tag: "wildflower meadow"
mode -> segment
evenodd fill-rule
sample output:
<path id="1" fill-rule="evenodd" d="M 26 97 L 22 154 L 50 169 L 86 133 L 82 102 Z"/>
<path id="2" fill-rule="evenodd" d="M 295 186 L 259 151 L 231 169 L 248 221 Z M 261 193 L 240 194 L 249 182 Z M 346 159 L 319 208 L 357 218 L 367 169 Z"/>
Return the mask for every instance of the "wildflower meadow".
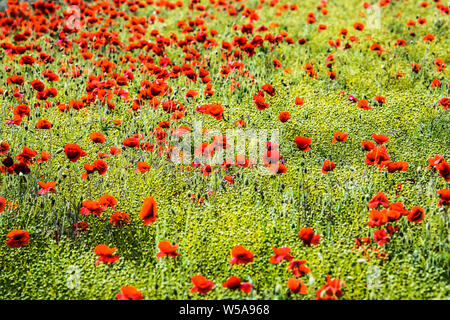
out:
<path id="1" fill-rule="evenodd" d="M 449 4 L 442 0 L 103 0 L 25 1 L 9 0 L 0 3 L 0 300 L 224 300 L 442 300 L 450 298 L 449 244 L 450 164 L 450 47 Z"/>

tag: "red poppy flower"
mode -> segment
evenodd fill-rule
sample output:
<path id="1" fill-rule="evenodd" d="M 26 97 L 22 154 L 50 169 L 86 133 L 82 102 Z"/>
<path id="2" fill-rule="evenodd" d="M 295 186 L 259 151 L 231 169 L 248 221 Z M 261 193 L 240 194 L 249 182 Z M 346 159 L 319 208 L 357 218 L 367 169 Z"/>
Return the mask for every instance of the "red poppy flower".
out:
<path id="1" fill-rule="evenodd" d="M 439 172 L 439 174 L 442 178 L 443 177 L 446 182 L 450 182 L 450 163 L 449 163 L 444 160 L 443 159 L 436 167 L 436 168 Z"/>
<path id="2" fill-rule="evenodd" d="M 125 225 L 129 223 L 130 221 L 130 217 L 128 213 L 122 211 L 118 211 L 113 213 L 110 218 L 110 222 L 112 225 L 120 227 Z"/>
<path id="3" fill-rule="evenodd" d="M 320 234 L 314 234 L 314 229 L 310 227 L 306 227 L 301 229 L 300 230 L 298 234 L 298 235 L 303 242 L 305 244 L 308 246 L 314 245 L 318 245 L 320 241 Z"/>
<path id="4" fill-rule="evenodd" d="M 397 172 L 395 171 L 400 171 L 404 172 L 407 171 L 408 167 L 408 163 L 404 161 L 399 161 L 397 162 L 389 162 L 386 164 L 387 170 L 390 173 Z"/>
<path id="5" fill-rule="evenodd" d="M 233 185 L 234 183 L 234 179 L 230 176 L 225 176 L 224 179 L 225 180 L 230 184 Z"/>
<path id="6" fill-rule="evenodd" d="M 118 248 L 111 248 L 106 245 L 102 244 L 98 244 L 94 250 L 94 253 L 98 255 L 98 259 L 95 263 L 96 267 L 100 262 L 106 263 L 105 264 L 109 263 L 113 263 L 117 261 L 120 257 L 113 254 L 117 249 Z"/>
<path id="7" fill-rule="evenodd" d="M 373 134 L 372 137 L 375 142 L 380 145 L 381 145 L 389 141 L 389 138 L 386 136 L 382 134 Z"/>
<path id="8" fill-rule="evenodd" d="M 275 89 L 272 85 L 268 84 L 266 84 L 261 87 L 262 91 L 263 90 L 271 96 L 274 96 L 275 94 Z"/>
<path id="9" fill-rule="evenodd" d="M 92 142 L 103 144 L 105 141 L 105 137 L 102 133 L 96 132 L 95 132 L 90 135 L 90 138 Z"/>
<path id="10" fill-rule="evenodd" d="M 325 160 L 322 166 L 321 171 L 323 173 L 327 173 L 333 171 L 335 168 L 335 166 L 334 162 L 327 160 Z"/>
<path id="11" fill-rule="evenodd" d="M 8 152 L 9 148 L 9 146 L 8 142 L 4 141 L 1 141 L 0 144 L 0 155 L 4 155 Z"/>
<path id="12" fill-rule="evenodd" d="M 38 129 L 51 129 L 52 125 L 48 120 L 43 119 L 38 121 L 37 120 L 36 127 Z"/>
<path id="13" fill-rule="evenodd" d="M 213 281 L 209 280 L 205 277 L 202 275 L 196 275 L 191 278 L 193 285 L 193 286 L 190 291 L 191 294 L 195 292 L 206 295 L 210 290 L 211 291 L 214 286 L 214 285 Z"/>
<path id="14" fill-rule="evenodd" d="M 368 206 L 369 208 L 374 209 L 381 205 L 387 208 L 389 205 L 389 201 L 385 194 L 381 191 L 380 191 L 369 201 Z"/>
<path id="15" fill-rule="evenodd" d="M 16 75 L 8 77 L 7 78 L 7 83 L 10 84 L 22 85 L 24 82 L 24 78 L 21 76 Z"/>
<path id="16" fill-rule="evenodd" d="M 94 163 L 95 168 L 100 175 L 104 175 L 106 172 L 108 167 L 105 161 L 98 159 L 99 160 L 95 160 Z"/>
<path id="17" fill-rule="evenodd" d="M 22 152 L 16 156 L 16 159 L 21 162 L 28 165 L 32 163 L 32 159 L 37 155 L 37 152 L 34 150 L 25 146 L 24 145 Z"/>
<path id="18" fill-rule="evenodd" d="M 346 141 L 348 137 L 348 133 L 342 132 L 335 132 L 333 136 L 332 143 L 340 142 L 344 142 Z"/>
<path id="19" fill-rule="evenodd" d="M 20 118 L 22 118 L 26 116 L 30 117 L 30 112 L 31 110 L 29 106 L 24 104 L 23 104 L 16 106 L 13 111 L 14 115 Z"/>
<path id="20" fill-rule="evenodd" d="M 30 83 L 33 88 L 34 89 L 39 92 L 40 92 L 44 91 L 45 87 L 45 85 L 42 81 L 38 80 L 32 80 L 34 81 L 30 81 L 32 82 Z"/>
<path id="21" fill-rule="evenodd" d="M 343 293 L 341 289 L 345 287 L 346 286 L 343 282 L 342 280 L 334 278 L 332 280 L 328 274 L 327 276 L 327 283 L 320 289 L 316 292 L 316 296 L 315 300 L 336 300 L 342 297 Z"/>
<path id="22" fill-rule="evenodd" d="M 265 101 L 264 96 L 259 94 L 257 94 L 253 96 L 253 100 L 256 105 L 257 109 L 261 111 L 269 107 L 269 106 Z"/>
<path id="23" fill-rule="evenodd" d="M 363 99 L 359 100 L 357 104 L 358 108 L 365 110 L 369 110 L 372 108 L 369 105 L 367 100 Z"/>
<path id="24" fill-rule="evenodd" d="M 271 256 L 270 261 L 270 263 L 277 264 L 275 263 L 280 263 L 281 261 L 285 260 L 289 262 L 290 261 L 294 258 L 289 252 L 291 251 L 291 248 L 287 247 L 277 248 L 273 246 L 272 248 L 274 252 L 274 256 Z"/>
<path id="25" fill-rule="evenodd" d="M 231 250 L 232 259 L 231 257 L 230 263 L 231 265 L 236 264 L 247 264 L 253 262 L 254 257 L 253 253 L 249 250 L 247 250 L 244 246 L 238 245 Z"/>
<path id="26" fill-rule="evenodd" d="M 134 138 L 130 137 L 131 138 L 128 138 L 123 141 L 123 145 L 127 147 L 135 148 L 140 146 L 140 140 L 138 138 Z"/>
<path id="27" fill-rule="evenodd" d="M 282 67 L 282 66 L 281 62 L 277 59 L 273 59 L 272 64 L 273 62 L 273 66 L 276 68 L 278 68 Z"/>
<path id="28" fill-rule="evenodd" d="M 388 163 L 389 158 L 391 157 L 387 154 L 387 150 L 385 146 L 380 146 L 378 147 L 374 147 L 374 149 L 368 153 L 366 154 L 365 163 L 368 165 L 372 165 L 376 164 L 379 167 L 381 167 Z"/>
<path id="29" fill-rule="evenodd" d="M 234 125 L 236 126 L 234 127 L 240 127 L 245 128 L 247 124 L 246 123 L 244 120 L 240 119 L 241 120 L 237 120 Z"/>
<path id="30" fill-rule="evenodd" d="M 442 205 L 446 206 L 450 204 L 450 189 L 441 189 L 436 192 L 439 194 L 440 199 L 437 205 L 437 207 L 441 207 Z M 2 211 L 1 208 L 1 204 L 0 205 L 0 212 Z M 0 198 L 0 204 L 1 202 L 1 200 Z"/>
<path id="31" fill-rule="evenodd" d="M 82 203 L 82 208 L 80 208 L 80 213 L 86 215 L 90 213 L 92 213 L 95 215 L 100 216 L 102 213 L 106 208 L 107 207 L 103 207 L 98 201 L 88 200 L 84 200 Z"/>
<path id="32" fill-rule="evenodd" d="M 380 104 L 381 104 L 381 105 L 385 103 L 385 98 L 382 96 L 375 96 L 374 100 Z"/>
<path id="33" fill-rule="evenodd" d="M 410 212 L 407 216 L 408 221 L 411 222 L 418 223 L 424 220 L 425 216 L 424 210 L 420 207 L 419 206 L 415 206 L 411 208 Z"/>
<path id="34" fill-rule="evenodd" d="M 27 246 L 29 242 L 29 232 L 24 230 L 16 229 L 15 229 L 11 231 L 7 234 L 8 241 L 7 239 L 6 243 L 9 247 L 16 248 Z"/>
<path id="35" fill-rule="evenodd" d="M 138 171 L 142 173 L 144 173 L 150 170 L 150 166 L 146 162 L 138 161 L 138 163 L 136 171 Z"/>
<path id="36" fill-rule="evenodd" d="M 290 278 L 287 282 L 287 286 L 290 290 L 292 293 L 297 294 L 303 294 L 303 295 L 307 294 L 307 286 L 299 279 L 294 278 Z"/>
<path id="37" fill-rule="evenodd" d="M 155 200 L 152 196 L 145 199 L 142 207 L 139 214 L 140 218 L 144 220 L 143 221 L 144 225 L 148 225 L 153 223 L 156 221 L 157 215 L 157 205 Z"/>
<path id="38" fill-rule="evenodd" d="M 223 106 L 216 104 L 211 104 L 209 105 L 208 105 L 205 113 L 210 115 L 214 117 L 217 120 L 222 120 L 222 118 L 224 110 Z"/>
<path id="39" fill-rule="evenodd" d="M 222 284 L 222 286 L 228 289 L 233 290 L 240 290 L 245 293 L 249 293 L 252 289 L 252 284 L 250 283 L 243 283 L 239 277 L 234 276 L 230 276 L 226 281 L 226 282 Z"/>
<path id="40" fill-rule="evenodd" d="M 53 188 L 56 186 L 56 182 L 52 181 L 47 182 L 47 183 L 40 181 L 38 181 L 38 185 L 42 188 L 38 192 L 39 195 L 45 194 L 49 192 L 56 193 L 56 190 Z"/>
<path id="41" fill-rule="evenodd" d="M 121 154 L 121 149 L 117 147 L 113 146 L 111 147 L 110 148 L 110 154 L 113 155 Z"/>
<path id="42" fill-rule="evenodd" d="M 364 26 L 363 24 L 359 22 L 355 22 L 353 25 L 353 28 L 359 31 L 363 31 L 364 30 Z"/>
<path id="43" fill-rule="evenodd" d="M 105 207 L 110 207 L 114 209 L 115 209 L 115 205 L 117 204 L 117 201 L 115 197 L 111 195 L 107 194 L 105 194 L 100 197 L 98 201 L 99 204 Z"/>
<path id="44" fill-rule="evenodd" d="M 296 143 L 298 149 L 304 152 L 308 151 L 312 142 L 312 139 L 307 137 L 297 136 L 294 138 L 294 142 Z"/>
<path id="45" fill-rule="evenodd" d="M 175 257 L 181 254 L 177 252 L 176 251 L 179 245 L 177 244 L 173 245 L 168 241 L 161 241 L 158 245 L 159 250 L 160 248 L 160 252 L 157 252 L 157 259 L 161 258 L 162 257 L 169 256 L 175 259 Z"/>
<path id="46" fill-rule="evenodd" d="M 374 241 L 378 243 L 379 246 L 383 246 L 388 242 L 391 240 L 389 239 L 391 238 L 387 237 L 387 233 L 385 230 L 381 229 L 374 231 L 373 236 Z"/>
<path id="47" fill-rule="evenodd" d="M 86 156 L 87 154 L 88 153 L 84 152 L 78 144 L 66 144 L 64 147 L 64 151 L 67 157 L 71 162 L 75 162 L 77 161 L 82 157 Z"/>
<path id="48" fill-rule="evenodd" d="M 19 63 L 22 65 L 33 65 L 35 61 L 35 60 L 32 56 L 26 55 L 22 56 L 19 60 Z"/>
<path id="49" fill-rule="evenodd" d="M 270 163 L 268 170 L 273 174 L 283 174 L 287 172 L 287 169 L 285 165 L 281 163 L 272 163 L 271 165 Z"/>
<path id="50" fill-rule="evenodd" d="M 433 41 L 435 37 L 434 36 L 433 34 L 428 33 L 423 37 L 423 41 L 429 41 L 429 42 Z"/>
<path id="51" fill-rule="evenodd" d="M 382 211 L 376 210 L 371 210 L 369 213 L 369 220 L 366 224 L 370 227 L 379 227 L 385 224 L 389 221 L 387 214 L 387 210 L 380 210 Z"/>
<path id="52" fill-rule="evenodd" d="M 391 204 L 390 204 L 388 209 L 390 210 L 388 211 L 396 211 L 400 212 L 403 216 L 407 216 L 409 213 L 409 211 L 407 210 L 402 202 L 396 202 Z"/>
<path id="53" fill-rule="evenodd" d="M 289 112 L 280 112 L 279 116 L 278 117 L 279 121 L 284 123 L 285 122 L 286 122 L 291 118 Z"/>
<path id="54" fill-rule="evenodd" d="M 6 200 L 5 198 L 0 196 L 0 213 L 4 211 L 6 206 Z"/>
<path id="55" fill-rule="evenodd" d="M 143 294 L 133 286 L 125 286 L 121 288 L 121 292 L 116 295 L 117 299 L 120 300 L 143 300 L 144 298 Z"/>
<path id="56" fill-rule="evenodd" d="M 310 269 L 304 265 L 308 262 L 305 260 L 292 260 L 288 266 L 288 268 L 287 270 L 293 273 L 296 277 L 300 277 L 303 276 L 303 275 L 311 272 L 311 269 Z"/>
<path id="57" fill-rule="evenodd" d="M 444 110 L 446 110 L 450 108 L 450 98 L 445 98 L 445 97 L 439 100 L 439 104 L 442 105 Z"/>
<path id="58" fill-rule="evenodd" d="M 296 97 L 295 100 L 295 104 L 299 106 L 302 106 L 304 104 L 304 100 L 300 97 Z"/>

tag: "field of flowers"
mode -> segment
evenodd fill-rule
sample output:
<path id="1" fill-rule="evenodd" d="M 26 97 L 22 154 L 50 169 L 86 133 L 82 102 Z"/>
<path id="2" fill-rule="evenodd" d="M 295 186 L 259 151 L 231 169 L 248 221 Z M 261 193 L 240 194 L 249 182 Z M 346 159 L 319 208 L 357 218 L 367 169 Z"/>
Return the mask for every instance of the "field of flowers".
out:
<path id="1" fill-rule="evenodd" d="M 449 272 L 450 137 L 449 6 L 442 0 L 303 0 L 137 0 L 87 1 L 79 0 L 23 2 L 8 0 L 0 14 L 0 299 L 448 299 L 450 295 Z"/>

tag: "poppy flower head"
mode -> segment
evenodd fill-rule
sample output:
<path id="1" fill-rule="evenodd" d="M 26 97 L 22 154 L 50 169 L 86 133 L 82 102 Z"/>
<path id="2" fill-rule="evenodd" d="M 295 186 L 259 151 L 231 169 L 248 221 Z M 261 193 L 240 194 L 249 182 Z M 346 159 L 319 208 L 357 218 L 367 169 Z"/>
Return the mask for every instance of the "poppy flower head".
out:
<path id="1" fill-rule="evenodd" d="M 369 104 L 367 100 L 363 99 L 362 99 L 357 102 L 358 109 L 359 108 L 365 110 L 369 110 L 371 109 L 371 105 L 370 107 Z"/>
<path id="2" fill-rule="evenodd" d="M 368 206 L 369 208 L 374 209 L 381 205 L 386 208 L 389 206 L 389 201 L 384 192 L 380 191 L 369 201 Z"/>
<path id="3" fill-rule="evenodd" d="M 262 86 L 261 89 L 265 91 L 265 92 L 271 96 L 274 96 L 275 94 L 275 88 L 273 86 L 269 84 L 266 84 Z"/>
<path id="4" fill-rule="evenodd" d="M 113 263 L 117 261 L 120 257 L 119 256 L 115 256 L 114 253 L 117 249 L 118 248 L 110 248 L 109 246 L 102 244 L 100 244 L 95 247 L 94 252 L 94 253 L 98 255 L 98 259 L 95 263 L 96 267 L 100 262 L 106 263 L 105 264 L 109 263 Z"/>
<path id="5" fill-rule="evenodd" d="M 375 142 L 380 145 L 381 145 L 389 141 L 389 138 L 386 136 L 382 134 L 373 134 L 372 137 Z"/>
<path id="6" fill-rule="evenodd" d="M 105 207 L 110 207 L 114 209 L 115 209 L 115 205 L 117 204 L 117 201 L 115 197 L 111 195 L 105 194 L 100 197 L 98 201 L 100 204 L 101 205 Z"/>
<path id="7" fill-rule="evenodd" d="M 342 288 L 346 286 L 341 279 L 335 279 L 337 278 L 332 279 L 328 274 L 327 276 L 327 283 L 320 289 L 316 292 L 316 296 L 315 300 L 336 300 L 343 296 Z"/>
<path id="8" fill-rule="evenodd" d="M 86 156 L 87 154 L 88 153 L 84 152 L 78 144 L 66 144 L 64 147 L 64 151 L 68 159 L 72 162 L 76 162 L 82 157 Z"/>
<path id="9" fill-rule="evenodd" d="M 36 124 L 36 128 L 39 129 L 45 129 L 47 130 L 52 128 L 52 124 L 47 120 L 43 119 L 42 120 L 38 120 Z"/>
<path id="10" fill-rule="evenodd" d="M 253 253 L 249 250 L 247 250 L 244 246 L 238 245 L 231 250 L 232 259 L 231 257 L 230 263 L 231 265 L 236 264 L 247 264 L 253 262 L 254 257 Z"/>
<path id="11" fill-rule="evenodd" d="M 276 264 L 281 262 L 284 260 L 288 261 L 288 262 L 292 260 L 294 257 L 290 254 L 291 248 L 287 247 L 277 248 L 273 246 L 272 248 L 274 252 L 274 254 L 270 259 L 270 263 Z"/>
<path id="12" fill-rule="evenodd" d="M 103 144 L 105 141 L 105 136 L 101 133 L 99 132 L 95 132 L 90 135 L 91 142 L 92 140 L 95 143 Z"/>
<path id="13" fill-rule="evenodd" d="M 289 264 L 287 270 L 293 273 L 295 277 L 300 277 L 310 272 L 313 271 L 304 265 L 308 262 L 305 260 L 292 260 Z"/>
<path id="14" fill-rule="evenodd" d="M 143 300 L 144 298 L 143 294 L 137 289 L 135 287 L 131 286 L 125 286 L 121 288 L 121 292 L 116 295 L 117 299 L 120 300 Z"/>
<path id="15" fill-rule="evenodd" d="M 385 224 L 389 221 L 387 214 L 387 210 L 371 210 L 369 213 L 369 220 L 366 224 L 370 227 L 379 227 Z"/>
<path id="16" fill-rule="evenodd" d="M 346 141 L 348 137 L 348 133 L 344 132 L 335 132 L 333 136 L 332 143 L 340 142 L 344 142 Z"/>
<path id="17" fill-rule="evenodd" d="M 15 229 L 11 231 L 7 234 L 8 241 L 7 239 L 6 243 L 7 245 L 12 248 L 18 248 L 23 247 L 28 245 L 30 237 L 28 231 L 17 229 Z"/>
<path id="18" fill-rule="evenodd" d="M 329 160 L 325 160 L 322 166 L 321 171 L 323 173 L 327 173 L 333 171 L 335 168 L 335 163 Z"/>
<path id="19" fill-rule="evenodd" d="M 410 211 L 411 212 L 407 215 L 407 219 L 409 222 L 418 223 L 424 220 L 425 216 L 425 214 L 424 209 L 418 206 L 413 206 Z"/>
<path id="20" fill-rule="evenodd" d="M 80 213 L 86 215 L 90 213 L 93 213 L 94 215 L 101 216 L 102 213 L 106 208 L 101 205 L 98 201 L 90 200 L 84 200 L 82 203 L 82 208 L 80 209 Z"/>
<path id="21" fill-rule="evenodd" d="M 379 246 L 383 246 L 388 242 L 391 240 L 389 239 L 391 238 L 387 237 L 387 233 L 385 230 L 381 229 L 378 230 L 377 230 L 373 233 L 373 237 L 374 241 L 378 243 Z"/>
<path id="22" fill-rule="evenodd" d="M 279 121 L 283 123 L 288 121 L 291 117 L 289 113 L 290 112 L 280 112 L 279 116 L 278 117 Z"/>
<path id="23" fill-rule="evenodd" d="M 4 211 L 6 206 L 6 200 L 5 198 L 0 196 L 0 213 Z"/>
<path id="24" fill-rule="evenodd" d="M 446 182 L 450 182 L 450 163 L 449 163 L 444 160 L 443 159 L 436 167 L 437 171 L 438 169 L 439 174 Z"/>
<path id="25" fill-rule="evenodd" d="M 226 282 L 222 284 L 222 286 L 228 289 L 233 290 L 240 290 L 245 293 L 249 293 L 252 289 L 252 284 L 250 283 L 243 283 L 239 277 L 235 276 L 230 276 L 226 281 Z"/>
<path id="26" fill-rule="evenodd" d="M 143 221 L 144 225 L 148 225 L 153 223 L 156 221 L 157 215 L 157 205 L 155 200 L 152 196 L 147 198 L 146 198 L 143 203 L 141 210 L 139 214 L 140 217 Z"/>
<path id="27" fill-rule="evenodd" d="M 209 280 L 205 277 L 202 275 L 196 275 L 191 278 L 193 285 L 193 286 L 190 291 L 191 294 L 195 292 L 197 292 L 204 295 L 211 291 L 214 286 L 214 285 L 213 281 Z"/>
<path id="28" fill-rule="evenodd" d="M 4 141 L 0 141 L 0 155 L 4 155 L 7 154 L 8 150 L 9 150 L 9 146 L 8 142 Z"/>
<path id="29" fill-rule="evenodd" d="M 300 97 L 296 97 L 295 100 L 295 104 L 299 106 L 302 106 L 304 104 L 304 100 Z"/>
<path id="30" fill-rule="evenodd" d="M 310 227 L 306 227 L 301 229 L 300 230 L 298 234 L 298 235 L 305 245 L 309 246 L 314 245 L 318 245 L 320 241 L 320 234 L 316 234 L 314 233 L 314 229 Z"/>
<path id="31" fill-rule="evenodd" d="M 41 188 L 41 190 L 37 193 L 41 195 L 49 192 L 56 193 L 56 190 L 53 188 L 56 186 L 56 182 L 52 181 L 50 181 L 46 183 L 42 181 L 38 181 L 38 184 Z"/>
<path id="32" fill-rule="evenodd" d="M 296 143 L 298 149 L 304 152 L 308 151 L 312 142 L 312 139 L 307 137 L 297 136 L 294 138 L 294 142 Z"/>
<path id="33" fill-rule="evenodd" d="M 181 254 L 177 252 L 178 244 L 173 245 L 168 241 L 161 241 L 158 245 L 160 252 L 157 253 L 157 259 L 161 258 L 162 257 L 169 256 L 175 259 L 175 257 Z"/>
<path id="34" fill-rule="evenodd" d="M 294 278 L 290 278 L 287 282 L 287 286 L 290 290 L 292 293 L 297 294 L 303 294 L 303 295 L 307 294 L 307 286 L 299 279 Z"/>
<path id="35" fill-rule="evenodd" d="M 105 161 L 99 159 L 94 161 L 94 166 L 97 171 L 100 175 L 104 175 L 106 172 L 108 167 Z"/>
<path id="36" fill-rule="evenodd" d="M 437 207 L 446 206 L 450 204 L 450 189 L 441 189 L 436 192 L 438 193 L 440 198 L 438 203 L 437 206 Z M 1 211 L 1 198 L 0 200 L 0 213 Z"/>
<path id="37" fill-rule="evenodd" d="M 128 213 L 121 211 L 117 211 L 112 214 L 110 218 L 110 222 L 113 226 L 117 226 L 120 227 L 125 225 L 129 223 L 130 221 L 130 217 Z"/>
<path id="38" fill-rule="evenodd" d="M 287 172 L 287 168 L 286 167 L 283 163 L 279 162 L 277 163 L 272 163 L 270 164 L 268 169 L 271 174 L 283 174 Z"/>

